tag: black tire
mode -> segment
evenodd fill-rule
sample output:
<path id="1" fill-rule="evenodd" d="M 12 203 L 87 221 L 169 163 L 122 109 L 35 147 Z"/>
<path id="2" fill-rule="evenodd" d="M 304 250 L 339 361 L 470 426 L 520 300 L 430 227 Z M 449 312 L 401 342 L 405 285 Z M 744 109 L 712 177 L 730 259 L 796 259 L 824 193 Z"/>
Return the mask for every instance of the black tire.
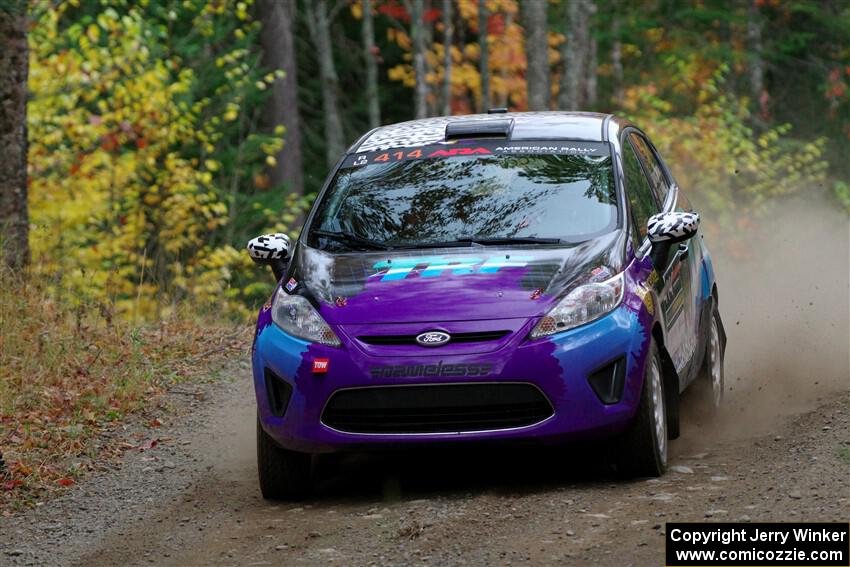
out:
<path id="1" fill-rule="evenodd" d="M 716 303 L 712 309 L 712 318 L 709 324 L 708 336 L 706 340 L 706 351 L 704 355 L 702 368 L 694 386 L 695 393 L 698 401 L 698 412 L 702 415 L 711 417 L 718 413 L 722 405 L 725 395 L 725 381 L 724 366 L 725 346 L 723 340 L 722 324 Z"/>
<path id="2" fill-rule="evenodd" d="M 629 478 L 636 477 L 659 477 L 665 472 L 667 464 L 668 435 L 664 394 L 664 384 L 661 361 L 655 341 L 651 339 L 639 405 L 634 421 L 620 439 L 617 461 L 617 469 L 621 476 Z M 655 407 L 660 404 L 660 414 Z M 660 419 L 660 427 L 656 426 Z"/>
<path id="3" fill-rule="evenodd" d="M 257 423 L 257 462 L 260 488 L 263 498 L 271 500 L 301 500 L 309 496 L 311 489 L 311 455 L 307 453 L 296 452 L 280 448 L 263 429 L 258 418 Z"/>

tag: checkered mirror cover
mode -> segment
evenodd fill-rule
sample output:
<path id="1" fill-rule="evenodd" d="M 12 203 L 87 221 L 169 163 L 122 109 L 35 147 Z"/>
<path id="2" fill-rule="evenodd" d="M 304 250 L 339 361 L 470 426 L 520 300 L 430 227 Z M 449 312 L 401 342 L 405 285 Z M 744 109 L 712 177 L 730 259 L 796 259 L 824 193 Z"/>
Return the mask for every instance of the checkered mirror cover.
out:
<path id="1" fill-rule="evenodd" d="M 699 226 L 699 214 L 691 212 L 669 212 L 667 213 L 661 213 L 651 216 L 648 221 L 648 236 L 652 242 L 659 242 L 687 237 L 693 235 L 697 230 Z"/>
<path id="2" fill-rule="evenodd" d="M 254 238 L 249 241 L 246 247 L 251 257 L 256 260 L 265 260 L 282 259 L 287 255 L 291 244 L 290 239 L 285 233 L 269 233 Z"/>

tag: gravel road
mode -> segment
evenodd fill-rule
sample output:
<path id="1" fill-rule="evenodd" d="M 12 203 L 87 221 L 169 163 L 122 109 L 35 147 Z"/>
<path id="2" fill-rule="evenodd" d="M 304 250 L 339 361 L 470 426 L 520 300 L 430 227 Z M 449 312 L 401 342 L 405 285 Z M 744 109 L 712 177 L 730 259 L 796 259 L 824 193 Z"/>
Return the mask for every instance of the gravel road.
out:
<path id="1" fill-rule="evenodd" d="M 719 425 L 741 418 L 734 405 L 714 424 L 686 421 L 682 438 L 672 445 L 672 468 L 663 478 L 623 482 L 610 476 L 591 446 L 550 449 L 447 451 L 331 457 L 320 462 L 318 497 L 305 504 L 269 504 L 260 499 L 256 481 L 253 440 L 254 408 L 247 367 L 233 366 L 233 380 L 224 384 L 197 386 L 197 396 L 175 395 L 180 416 L 154 432 L 160 443 L 146 452 L 129 451 L 123 467 L 88 481 L 62 497 L 23 514 L 0 520 L 0 563 L 28 565 L 496 565 L 526 562 L 530 565 L 661 565 L 666 521 L 847 520 L 850 509 L 850 398 L 846 393 L 821 398 L 813 411 L 783 417 L 764 434 Z"/>
<path id="2" fill-rule="evenodd" d="M 498 448 L 330 457 L 320 460 L 318 495 L 304 504 L 270 504 L 261 499 L 255 478 L 254 405 L 248 365 L 236 360 L 226 373 L 230 379 L 209 384 L 183 385 L 168 398 L 176 409 L 160 428 L 138 425 L 128 431 L 159 442 L 147 451 L 128 451 L 122 467 L 96 476 L 43 505 L 11 517 L 0 517 L 0 565 L 204 565 L 487 566 L 512 564 L 662 566 L 665 521 L 850 520 L 850 353 L 847 217 L 796 207 L 790 217 L 780 217 L 767 242 L 747 241 L 750 249 L 765 248 L 747 261 L 719 261 L 721 307 L 729 336 L 727 359 L 728 405 L 711 423 L 696 418 L 690 396 L 683 397 L 683 436 L 671 445 L 671 470 L 661 479 L 616 480 L 608 473 L 593 446 L 519 450 Z M 810 245 L 825 233 L 835 234 L 833 261 L 825 263 Z"/>

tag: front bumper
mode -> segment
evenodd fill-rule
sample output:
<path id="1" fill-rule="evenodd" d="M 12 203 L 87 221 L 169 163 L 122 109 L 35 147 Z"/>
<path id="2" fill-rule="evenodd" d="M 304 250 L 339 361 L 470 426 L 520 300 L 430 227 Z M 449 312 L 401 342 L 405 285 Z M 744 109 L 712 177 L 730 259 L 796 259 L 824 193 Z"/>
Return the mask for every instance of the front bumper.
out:
<path id="1" fill-rule="evenodd" d="M 644 328 L 633 311 L 622 305 L 605 317 L 584 326 L 547 338 L 530 341 L 526 338 L 535 321 L 519 322 L 510 338 L 495 351 L 462 353 L 455 350 L 441 356 L 441 349 L 421 349 L 422 355 L 377 356 L 358 347 L 353 339 L 340 332 L 344 347 L 337 348 L 305 342 L 287 335 L 273 324 L 264 327 L 257 337 L 253 357 L 253 371 L 260 421 L 266 432 L 282 447 L 303 452 L 324 452 L 441 442 L 500 440 L 555 442 L 610 436 L 622 431 L 633 418 L 639 402 L 649 330 Z M 552 415 L 532 425 L 476 431 L 457 431 L 433 433 L 353 433 L 336 430 L 322 422 L 322 413 L 332 395 L 339 390 L 377 386 L 439 384 L 528 383 L 540 390 L 552 406 Z M 619 358 L 625 366 L 622 393 L 615 403 L 604 403 L 590 385 L 589 376 Z M 400 366 L 433 365 L 439 362 L 443 365 L 463 365 L 487 368 L 487 375 L 445 376 L 396 376 L 375 369 Z M 270 397 L 266 385 L 267 370 L 287 384 L 288 398 L 283 416 Z M 315 359 L 327 359 L 327 373 L 316 373 L 313 368 Z"/>

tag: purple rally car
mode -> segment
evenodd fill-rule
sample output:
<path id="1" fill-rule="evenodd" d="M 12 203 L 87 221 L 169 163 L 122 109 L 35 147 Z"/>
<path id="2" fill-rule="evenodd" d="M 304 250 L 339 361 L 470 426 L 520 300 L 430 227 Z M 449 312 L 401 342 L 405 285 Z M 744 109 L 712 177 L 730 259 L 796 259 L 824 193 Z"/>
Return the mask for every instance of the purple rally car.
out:
<path id="1" fill-rule="evenodd" d="M 247 245 L 253 259 L 272 268 L 279 285 L 259 315 L 253 351 L 253 374 L 258 406 L 258 463 L 261 489 L 265 498 L 298 498 L 309 491 L 312 453 L 496 440 L 550 442 L 605 438 L 616 444 L 616 467 L 625 475 L 658 476 L 666 469 L 668 439 L 677 437 L 679 393 L 692 384 L 701 386 L 706 407 L 717 408 L 722 400 L 725 339 L 711 259 L 699 230 L 699 218 L 646 135 L 631 123 L 609 115 L 565 112 L 503 113 L 431 118 L 376 128 L 355 143 L 328 177 L 294 246 L 284 234 L 261 235 Z"/>

